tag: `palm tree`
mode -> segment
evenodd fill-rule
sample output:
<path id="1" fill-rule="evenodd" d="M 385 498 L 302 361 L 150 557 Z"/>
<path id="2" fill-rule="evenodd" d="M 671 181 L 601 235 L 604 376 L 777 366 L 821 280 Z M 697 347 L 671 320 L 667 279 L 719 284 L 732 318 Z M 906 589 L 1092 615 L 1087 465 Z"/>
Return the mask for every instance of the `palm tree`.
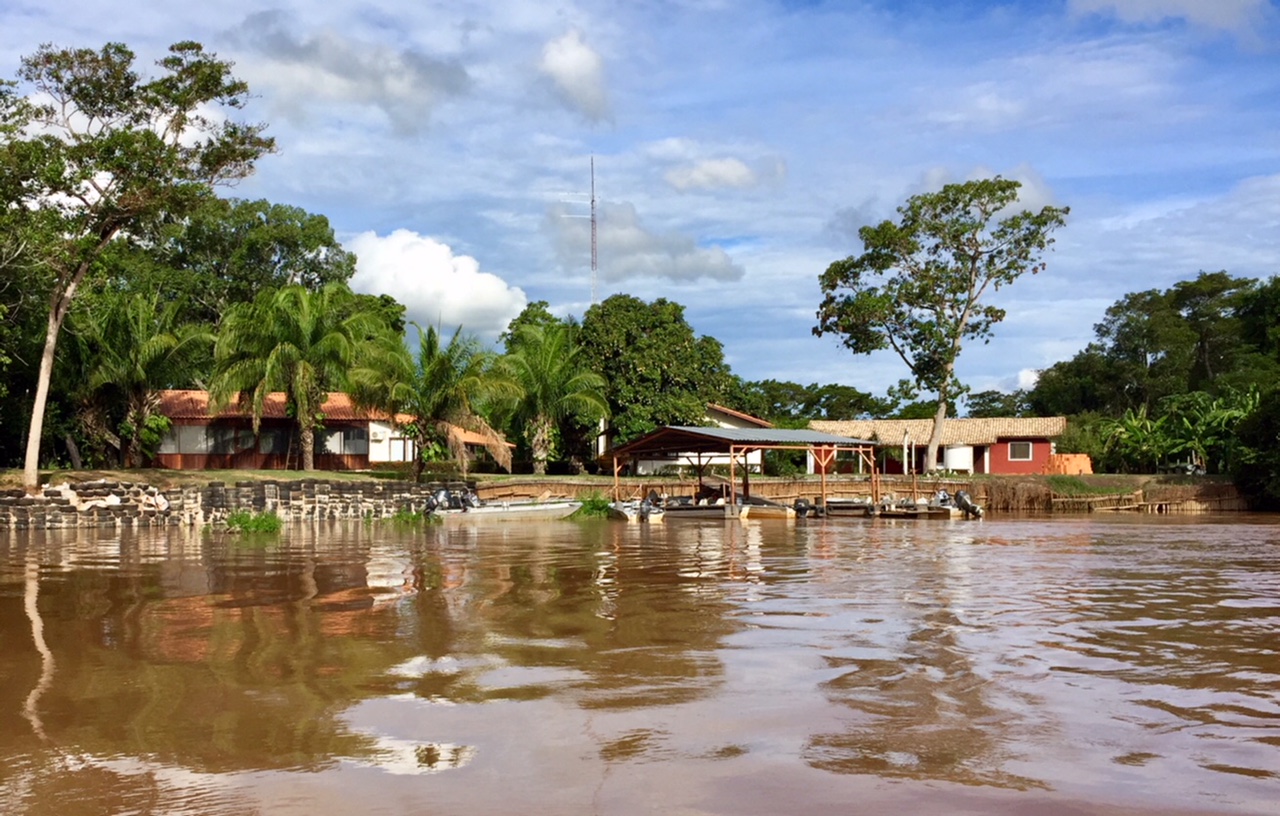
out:
<path id="1" fill-rule="evenodd" d="M 319 410 L 329 389 L 346 389 L 350 371 L 381 347 L 377 341 L 388 333 L 385 323 L 376 313 L 362 309 L 346 285 L 334 283 L 314 291 L 297 284 L 261 293 L 252 303 L 233 306 L 225 316 L 215 349 L 215 372 L 210 391 L 214 405 L 225 405 L 233 399 L 249 397 L 254 430 L 257 434 L 268 394 L 282 390 L 298 424 L 303 470 L 314 470 L 314 433 L 324 420 Z"/>
<path id="2" fill-rule="evenodd" d="M 418 333 L 418 349 L 415 357 L 401 343 L 398 350 L 385 348 L 379 365 L 358 368 L 352 375 L 353 395 L 360 404 L 383 409 L 392 415 L 409 415 L 413 420 L 404 429 L 419 451 L 414 461 L 414 479 L 420 480 L 423 469 L 423 453 L 436 441 L 443 442 L 465 476 L 469 463 L 463 430 L 482 436 L 486 448 L 500 466 L 510 471 L 511 453 L 505 439 L 482 415 L 481 407 L 493 401 L 508 400 L 518 395 L 518 388 L 494 369 L 496 355 L 481 348 L 479 340 L 458 328 L 446 344 L 437 328 L 413 325 Z"/>
<path id="3" fill-rule="evenodd" d="M 563 324 L 529 325 L 519 327 L 511 343 L 511 352 L 502 359 L 501 366 L 520 387 L 522 393 L 516 402 L 515 419 L 525 427 L 525 435 L 532 453 L 535 474 L 545 474 L 547 462 L 552 454 L 556 432 L 565 420 L 575 417 L 585 422 L 592 422 L 608 415 L 608 404 L 603 392 L 606 384 L 604 378 L 588 369 L 579 354 L 573 327 Z"/>
<path id="4" fill-rule="evenodd" d="M 188 377 L 190 366 L 196 355 L 214 343 L 214 335 L 202 324 L 180 323 L 179 303 L 161 304 L 158 293 L 121 298 L 100 310 L 86 314 L 83 333 L 84 345 L 92 357 L 85 384 L 88 394 L 123 405 L 121 432 L 128 440 L 123 452 L 124 467 L 141 467 L 144 442 L 157 438 L 164 429 L 154 427 L 159 389 L 173 386 Z"/>

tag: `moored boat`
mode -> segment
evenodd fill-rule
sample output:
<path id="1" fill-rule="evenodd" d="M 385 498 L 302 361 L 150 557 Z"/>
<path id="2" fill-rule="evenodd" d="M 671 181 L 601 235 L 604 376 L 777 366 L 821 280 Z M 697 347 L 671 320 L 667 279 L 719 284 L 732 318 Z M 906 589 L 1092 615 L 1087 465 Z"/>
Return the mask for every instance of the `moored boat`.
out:
<path id="1" fill-rule="evenodd" d="M 609 510 L 610 518 L 639 523 L 641 522 L 654 523 L 663 521 L 665 517 L 665 511 L 662 505 L 646 500 L 615 501 L 611 504 Z"/>
<path id="2" fill-rule="evenodd" d="M 453 491 L 442 489 L 434 494 L 426 509 L 429 513 L 447 522 L 472 523 L 491 521 L 509 521 L 554 520 L 566 518 L 583 506 L 581 501 L 565 499 L 543 500 L 522 500 L 491 502 L 481 501 L 473 491 Z"/>

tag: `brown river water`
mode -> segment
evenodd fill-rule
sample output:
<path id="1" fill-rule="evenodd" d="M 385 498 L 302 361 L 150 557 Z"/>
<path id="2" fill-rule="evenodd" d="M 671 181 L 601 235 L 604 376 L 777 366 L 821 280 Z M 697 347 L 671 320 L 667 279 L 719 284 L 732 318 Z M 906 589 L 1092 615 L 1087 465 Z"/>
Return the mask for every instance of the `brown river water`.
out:
<path id="1" fill-rule="evenodd" d="M 835 519 L 808 522 L 518 523 L 412 529 L 383 524 L 291 528 L 265 541 L 184 530 L 0 533 L 0 812 L 7 814 L 807 814 L 1280 814 L 1280 524 L 1275 517 L 1122 517 L 1100 516 L 936 522 Z"/>

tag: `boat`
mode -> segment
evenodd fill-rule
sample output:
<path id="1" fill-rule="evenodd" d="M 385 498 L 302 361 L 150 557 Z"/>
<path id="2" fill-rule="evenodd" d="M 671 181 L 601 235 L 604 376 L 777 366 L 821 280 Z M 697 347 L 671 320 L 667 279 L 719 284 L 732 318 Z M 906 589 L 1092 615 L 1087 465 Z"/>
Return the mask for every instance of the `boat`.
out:
<path id="1" fill-rule="evenodd" d="M 565 499 L 541 500 L 520 500 L 493 502 L 482 501 L 472 490 L 459 491 L 442 488 L 433 494 L 428 502 L 426 509 L 429 514 L 445 521 L 462 522 L 555 520 L 567 518 L 582 506 L 582 501 Z"/>
<path id="2" fill-rule="evenodd" d="M 819 515 L 868 518 L 873 517 L 922 520 L 959 519 L 980 519 L 984 513 L 983 508 L 975 503 L 966 491 L 957 491 L 954 497 L 943 489 L 926 501 L 913 498 L 902 499 L 886 498 L 877 503 L 865 498 L 828 498 L 824 504 L 810 505 L 804 500 L 798 500 L 796 509 L 799 515 Z"/>
<path id="3" fill-rule="evenodd" d="M 661 504 L 652 502 L 648 499 L 637 500 L 615 501 L 609 506 L 609 517 L 635 523 L 645 522 L 650 523 L 662 522 L 665 517 L 665 511 Z"/>
<path id="4" fill-rule="evenodd" d="M 740 497 L 741 503 L 749 508 L 749 515 L 752 520 L 769 519 L 789 520 L 797 518 L 797 512 L 794 507 L 756 497 Z"/>
<path id="5" fill-rule="evenodd" d="M 752 506 L 740 503 L 731 504 L 721 500 L 714 502 L 705 501 L 695 502 L 690 499 L 666 500 L 663 506 L 665 520 L 669 521 L 673 519 L 746 519 Z"/>
<path id="6" fill-rule="evenodd" d="M 818 511 L 816 515 L 847 517 L 867 517 L 875 515 L 878 508 L 871 500 L 858 498 L 844 498 L 836 497 L 826 499 L 825 503 L 820 503 L 815 506 Z"/>

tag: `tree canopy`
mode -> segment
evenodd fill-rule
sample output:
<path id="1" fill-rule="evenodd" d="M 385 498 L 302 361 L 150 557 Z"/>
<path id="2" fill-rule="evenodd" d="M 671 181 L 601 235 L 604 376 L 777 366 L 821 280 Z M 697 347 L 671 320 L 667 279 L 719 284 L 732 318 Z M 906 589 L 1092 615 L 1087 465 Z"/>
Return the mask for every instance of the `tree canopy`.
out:
<path id="1" fill-rule="evenodd" d="M 619 441 L 629 441 L 665 424 L 699 424 L 705 416 L 707 402 L 723 401 L 731 392 L 734 383 L 719 340 L 695 334 L 685 318 L 683 306 L 661 298 L 649 303 L 629 295 L 618 294 L 590 307 L 584 316 L 579 336 L 585 364 L 605 379 L 612 426 Z"/>
<path id="2" fill-rule="evenodd" d="M 43 421 L 59 333 L 79 287 L 105 249 L 123 234 L 150 229 L 157 221 L 190 213 L 212 194 L 213 186 L 248 176 L 258 158 L 275 148 L 262 125 L 243 123 L 224 113 L 242 108 L 248 99 L 248 85 L 231 75 L 231 66 L 194 42 L 180 42 L 158 64 L 160 75 L 146 80 L 134 69 L 135 54 L 121 43 L 110 43 L 97 51 L 43 46 L 23 59 L 17 76 L 30 97 L 18 96 L 18 83 L 0 84 L 0 201 L 0 232 L 15 235 L 46 279 L 41 287 L 50 293 L 44 342 L 29 428 L 23 480 L 28 489 L 35 488 Z"/>
<path id="3" fill-rule="evenodd" d="M 911 375 L 902 392 L 908 395 L 918 388 L 936 394 L 936 409 L 927 462 L 935 464 L 948 402 L 964 392 L 956 376 L 956 361 L 966 340 L 988 340 L 1006 312 L 982 300 L 986 295 L 1046 266 L 1040 258 L 1053 242 L 1052 232 L 1065 224 L 1068 208 L 1047 206 L 1037 211 L 1010 212 L 1018 200 L 1019 182 L 998 178 L 946 185 L 940 191 L 912 196 L 898 211 L 900 219 L 862 228 L 859 232 L 865 252 L 832 263 L 819 278 L 824 298 L 817 313 L 816 335 L 836 334 L 855 355 L 892 349 L 908 367 Z"/>

